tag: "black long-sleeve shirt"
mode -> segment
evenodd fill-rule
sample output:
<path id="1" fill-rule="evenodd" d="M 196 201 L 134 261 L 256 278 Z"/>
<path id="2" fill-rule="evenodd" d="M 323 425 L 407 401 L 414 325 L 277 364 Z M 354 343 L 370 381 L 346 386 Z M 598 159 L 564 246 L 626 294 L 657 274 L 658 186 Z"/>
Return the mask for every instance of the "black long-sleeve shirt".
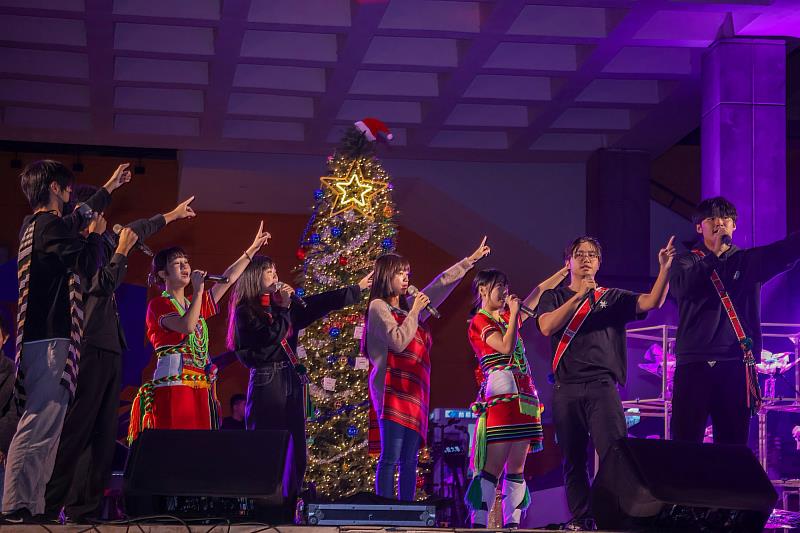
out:
<path id="1" fill-rule="evenodd" d="M 14 400 L 13 395 L 16 373 L 16 369 L 13 361 L 4 354 L 0 345 L 0 453 L 7 454 L 10 444 L 17 427 L 19 417 Z"/>
<path id="2" fill-rule="evenodd" d="M 57 338 L 70 338 L 70 309 L 68 271 L 74 271 L 86 277 L 93 276 L 99 266 L 97 255 L 102 237 L 92 233 L 86 240 L 80 236 L 78 218 L 75 214 L 63 217 L 50 212 L 41 212 L 25 217 L 20 235 L 24 233 L 26 227 L 35 219 L 36 223 L 33 240 L 33 247 L 30 268 L 30 281 L 23 342 Z M 103 211 L 112 199 L 104 188 L 100 188 L 86 203 L 96 212 Z"/>
<path id="3" fill-rule="evenodd" d="M 675 350 L 678 364 L 702 361 L 741 359 L 742 350 L 717 292 L 710 279 L 712 270 L 716 270 L 733 302 L 734 307 L 746 334 L 753 340 L 753 352 L 758 359 L 761 353 L 762 341 L 760 326 L 760 293 L 763 284 L 780 273 L 791 268 L 800 258 L 800 231 L 772 244 L 745 249 L 734 246 L 718 257 L 701 244 L 699 248 L 706 254 L 703 259 L 690 252 L 684 253 L 674 261 L 670 274 L 670 291 L 677 301 L 679 308 L 679 324 L 677 332 Z"/>
<path id="4" fill-rule="evenodd" d="M 294 304 L 288 309 L 277 306 L 255 308 L 245 304 L 238 306 L 235 311 L 235 351 L 240 361 L 249 368 L 258 368 L 275 362 L 286 361 L 286 356 L 280 344 L 291 328 L 291 334 L 287 341 L 292 349 L 296 349 L 298 332 L 332 311 L 357 303 L 362 295 L 358 285 L 351 286 L 318 294 L 304 298 L 307 306 L 304 308 Z"/>
<path id="5" fill-rule="evenodd" d="M 84 292 L 84 326 L 83 343 L 94 347 L 120 354 L 128 347 L 120 324 L 118 312 L 114 295 L 115 290 L 121 285 L 127 272 L 127 256 L 120 254 L 114 254 L 115 245 L 104 239 L 100 240 L 98 257 L 101 267 L 90 279 L 82 276 L 82 285 Z M 163 215 L 156 215 L 148 219 L 139 219 L 127 225 L 137 234 L 141 242 L 165 226 L 166 222 Z M 113 254 L 109 262 L 108 257 Z"/>

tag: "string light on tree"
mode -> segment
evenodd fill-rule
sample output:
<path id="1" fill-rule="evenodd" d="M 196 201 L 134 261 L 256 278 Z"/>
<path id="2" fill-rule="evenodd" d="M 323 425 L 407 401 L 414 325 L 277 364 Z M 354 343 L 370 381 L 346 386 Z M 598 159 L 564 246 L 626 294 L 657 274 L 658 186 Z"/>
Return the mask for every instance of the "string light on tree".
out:
<path id="1" fill-rule="evenodd" d="M 389 176 L 375 154 L 377 137 L 390 138 L 391 134 L 383 123 L 374 119 L 364 119 L 348 129 L 336 150 L 327 160 L 328 174 L 320 178 L 321 186 L 313 192 L 314 209 L 299 244 L 297 256 L 303 262 L 297 280 L 309 296 L 354 284 L 370 271 L 376 257 L 393 249 L 396 244 L 395 216 L 397 211 L 392 200 L 392 189 Z M 368 365 L 356 364 L 363 359 L 360 349 L 367 300 L 365 291 L 361 303 L 328 315 L 306 328 L 300 342 L 306 353 L 306 364 L 314 393 L 314 417 L 308 424 L 309 463 L 306 478 L 321 499 L 337 499 L 362 491 L 374 491 L 376 458 L 368 454 L 369 412 Z"/>

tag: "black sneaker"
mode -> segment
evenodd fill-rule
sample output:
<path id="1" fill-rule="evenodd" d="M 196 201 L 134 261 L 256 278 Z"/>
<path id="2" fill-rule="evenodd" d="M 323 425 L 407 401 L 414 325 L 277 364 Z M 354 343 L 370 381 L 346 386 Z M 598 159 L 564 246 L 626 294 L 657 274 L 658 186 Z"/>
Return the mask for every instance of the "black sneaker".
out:
<path id="1" fill-rule="evenodd" d="M 28 524 L 35 523 L 35 521 L 29 510 L 25 508 L 22 508 L 0 515 L 0 524 Z"/>

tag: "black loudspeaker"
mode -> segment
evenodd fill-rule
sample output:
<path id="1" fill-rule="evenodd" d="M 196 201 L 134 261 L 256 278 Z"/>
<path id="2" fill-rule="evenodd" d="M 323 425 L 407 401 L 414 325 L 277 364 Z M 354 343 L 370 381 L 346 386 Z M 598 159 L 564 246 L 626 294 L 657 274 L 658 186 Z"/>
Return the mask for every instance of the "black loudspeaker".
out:
<path id="1" fill-rule="evenodd" d="M 123 488 L 128 516 L 140 516 L 154 514 L 161 511 L 157 505 L 158 497 L 171 496 L 234 498 L 249 498 L 262 507 L 291 505 L 298 486 L 293 466 L 292 439 L 288 431 L 252 431 L 230 430 L 226 431 L 186 430 L 144 430 L 132 445 L 124 474 Z"/>
<path id="2" fill-rule="evenodd" d="M 744 446 L 719 445 L 657 440 L 624 438 L 619 440 L 603 458 L 592 488 L 592 510 L 599 529 L 642 529 L 662 531 L 761 531 L 777 501 L 777 493 L 751 450 Z"/>

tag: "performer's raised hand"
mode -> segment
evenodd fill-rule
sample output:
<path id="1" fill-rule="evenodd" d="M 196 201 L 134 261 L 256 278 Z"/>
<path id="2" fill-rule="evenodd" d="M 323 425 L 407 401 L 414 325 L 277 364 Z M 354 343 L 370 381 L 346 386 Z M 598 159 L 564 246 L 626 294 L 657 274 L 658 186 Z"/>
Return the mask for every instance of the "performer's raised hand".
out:
<path id="1" fill-rule="evenodd" d="M 193 209 L 189 204 L 195 199 L 194 195 L 177 205 L 173 210 L 163 215 L 167 224 L 177 220 L 188 218 L 192 218 L 196 216 L 196 214 Z"/>
<path id="2" fill-rule="evenodd" d="M 361 279 L 358 283 L 359 288 L 363 291 L 371 288 L 373 281 L 374 270 L 369 272 L 366 276 Z"/>
<path id="3" fill-rule="evenodd" d="M 271 238 L 271 234 L 263 229 L 263 221 L 261 221 L 256 235 L 253 242 L 247 250 L 246 254 L 251 258 L 265 245 L 267 244 L 269 239 Z"/>
<path id="4" fill-rule="evenodd" d="M 104 186 L 104 187 L 110 195 L 112 193 L 118 188 L 131 181 L 132 177 L 130 170 L 127 170 L 131 163 L 123 163 L 117 167 L 117 168 Z"/>
<path id="5" fill-rule="evenodd" d="M 486 245 L 487 237 L 488 236 L 484 236 L 478 248 L 468 258 L 472 264 L 476 263 L 479 260 L 486 256 L 491 252 L 491 248 Z"/>
<path id="6" fill-rule="evenodd" d="M 677 252 L 674 243 L 675 236 L 673 234 L 670 238 L 664 248 L 660 249 L 658 254 L 658 258 L 659 264 L 661 269 L 669 269 L 675 256 Z"/>

